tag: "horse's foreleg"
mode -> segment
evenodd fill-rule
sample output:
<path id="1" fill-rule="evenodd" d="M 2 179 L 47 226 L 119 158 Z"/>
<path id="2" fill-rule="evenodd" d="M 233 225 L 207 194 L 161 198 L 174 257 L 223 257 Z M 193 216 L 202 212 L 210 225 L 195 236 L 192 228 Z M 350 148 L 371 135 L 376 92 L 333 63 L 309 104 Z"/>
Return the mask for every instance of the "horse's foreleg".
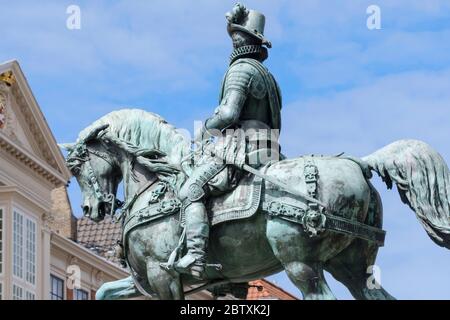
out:
<path id="1" fill-rule="evenodd" d="M 183 287 L 179 276 L 171 274 L 165 270 L 160 266 L 160 262 L 151 258 L 147 258 L 146 266 L 147 268 L 147 275 L 149 284 L 160 300 L 184 300 L 184 296 Z"/>
<path id="2" fill-rule="evenodd" d="M 142 296 L 142 295 L 137 289 L 131 276 L 120 280 L 105 283 L 97 290 L 96 295 L 96 300 L 114 300 L 134 298 Z"/>
<path id="3" fill-rule="evenodd" d="M 305 300 L 334 300 L 336 299 L 325 279 L 322 268 L 318 264 L 314 263 L 309 264 L 296 261 L 298 262 L 291 262 L 284 265 L 287 274 L 289 278 L 301 291 Z"/>

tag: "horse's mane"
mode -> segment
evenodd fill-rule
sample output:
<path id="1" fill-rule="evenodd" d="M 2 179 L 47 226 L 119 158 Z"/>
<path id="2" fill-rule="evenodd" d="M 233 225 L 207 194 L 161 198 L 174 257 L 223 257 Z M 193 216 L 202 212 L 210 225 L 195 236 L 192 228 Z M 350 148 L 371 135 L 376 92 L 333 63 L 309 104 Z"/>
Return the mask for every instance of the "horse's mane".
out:
<path id="1" fill-rule="evenodd" d="M 88 136 L 91 131 L 95 128 L 106 124 L 110 126 L 107 128 L 108 134 L 134 145 L 144 149 L 156 149 L 166 154 L 166 159 L 169 164 L 175 165 L 179 165 L 181 160 L 190 152 L 190 145 L 187 139 L 172 125 L 167 123 L 161 116 L 147 111 L 136 109 L 122 109 L 120 110 L 111 112 L 102 117 L 80 132 L 79 136 L 77 141 L 81 141 Z"/>

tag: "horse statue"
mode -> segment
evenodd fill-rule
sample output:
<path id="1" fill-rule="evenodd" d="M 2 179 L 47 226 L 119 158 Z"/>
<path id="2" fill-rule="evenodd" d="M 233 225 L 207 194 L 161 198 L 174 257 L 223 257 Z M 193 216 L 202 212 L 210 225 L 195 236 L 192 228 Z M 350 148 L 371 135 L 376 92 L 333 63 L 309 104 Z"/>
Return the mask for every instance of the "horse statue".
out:
<path id="1" fill-rule="evenodd" d="M 114 215 L 123 227 L 122 254 L 131 274 L 128 278 L 104 284 L 97 292 L 97 299 L 121 299 L 145 295 L 165 299 L 184 299 L 186 294 L 207 289 L 217 294 L 236 293 L 247 282 L 284 271 L 306 299 L 336 299 L 324 278 L 324 269 L 347 287 L 355 299 L 394 299 L 381 285 L 367 286 L 367 269 L 375 263 L 378 248 L 383 245 L 385 233 L 382 229 L 383 212 L 379 194 L 370 182 L 372 170 L 378 173 L 390 188 L 396 184 L 402 201 L 412 209 L 430 238 L 437 244 L 450 250 L 450 176 L 448 167 L 440 155 L 424 142 L 412 140 L 397 141 L 361 159 L 344 155 L 330 156 L 305 156 L 268 163 L 259 169 L 259 176 L 247 173 L 232 192 L 209 199 L 211 230 L 207 261 L 221 264 L 221 268 L 208 268 L 204 280 L 178 273 L 171 267 L 184 250 L 183 215 L 177 195 L 177 191 L 189 175 L 189 164 L 185 161 L 192 153 L 191 143 L 173 126 L 156 114 L 136 109 L 125 109 L 107 114 L 82 131 L 75 143 L 62 145 L 68 150 L 67 165 L 77 180 L 83 195 L 83 214 L 96 222 L 108 215 Z M 125 203 L 116 199 L 118 187 L 123 180 Z M 295 192 L 283 190 L 283 185 L 289 185 Z"/>

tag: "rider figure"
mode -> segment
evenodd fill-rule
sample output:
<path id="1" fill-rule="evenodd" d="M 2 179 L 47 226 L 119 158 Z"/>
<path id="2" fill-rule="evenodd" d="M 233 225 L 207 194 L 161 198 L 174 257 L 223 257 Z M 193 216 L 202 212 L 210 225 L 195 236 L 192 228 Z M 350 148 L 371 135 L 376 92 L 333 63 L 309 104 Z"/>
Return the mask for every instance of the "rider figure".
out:
<path id="1" fill-rule="evenodd" d="M 261 13 L 247 9 L 239 3 L 226 16 L 228 23 L 228 32 L 232 39 L 234 49 L 230 58 L 230 65 L 225 75 L 220 96 L 220 104 L 216 109 L 214 115 L 207 120 L 195 140 L 199 142 L 211 137 L 213 131 L 224 134 L 213 143 L 214 153 L 223 155 L 221 161 L 217 161 L 211 154 L 195 165 L 191 174 L 180 190 L 179 195 L 184 210 L 188 253 L 180 259 L 175 267 L 179 272 L 191 274 L 195 277 L 201 278 L 205 269 L 207 244 L 209 236 L 209 222 L 204 198 L 216 189 L 229 190 L 234 187 L 242 174 L 241 168 L 244 163 L 257 167 L 273 159 L 278 160 L 279 154 L 278 136 L 280 128 L 281 95 L 278 85 L 273 77 L 262 63 L 268 56 L 267 48 L 272 46 L 264 37 L 265 17 Z M 245 140 L 239 139 L 230 129 L 245 131 Z M 218 179 L 223 182 L 221 187 L 214 186 Z M 229 178 L 217 179 L 220 173 Z M 243 145 L 239 141 L 244 141 L 244 148 L 239 148 Z"/>

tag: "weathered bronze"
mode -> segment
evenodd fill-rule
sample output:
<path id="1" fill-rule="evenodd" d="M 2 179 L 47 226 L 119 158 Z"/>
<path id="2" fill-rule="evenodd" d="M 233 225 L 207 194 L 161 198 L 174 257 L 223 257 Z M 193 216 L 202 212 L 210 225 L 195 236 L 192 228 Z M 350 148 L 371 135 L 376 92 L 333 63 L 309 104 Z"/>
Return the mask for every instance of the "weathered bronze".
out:
<path id="1" fill-rule="evenodd" d="M 281 94 L 275 80 L 262 63 L 271 44 L 264 36 L 264 16 L 239 4 L 227 15 L 228 27 L 234 47 L 230 66 L 225 76 L 218 108 L 195 139 L 199 146 L 195 149 L 177 130 L 158 115 L 141 110 L 127 109 L 113 112 L 103 117 L 81 132 L 76 142 L 62 146 L 68 150 L 67 163 L 83 192 L 83 214 L 98 222 L 111 213 L 123 227 L 121 257 L 133 275 L 126 279 L 104 284 L 97 293 L 97 299 L 116 299 L 148 295 L 164 299 L 183 299 L 185 295 L 203 289 L 209 289 L 219 295 L 223 292 L 241 292 L 244 283 L 284 270 L 306 299 L 335 299 L 325 280 L 323 270 L 327 271 L 346 286 L 356 299 L 394 299 L 382 286 L 367 287 L 367 268 L 374 264 L 379 247 L 383 246 L 385 233 L 382 229 L 382 208 L 380 196 L 370 182 L 372 171 L 378 172 L 389 188 L 396 184 L 403 202 L 410 206 L 432 240 L 439 245 L 450 249 L 450 172 L 443 158 L 424 142 L 413 140 L 397 141 L 362 159 L 344 155 L 328 156 L 309 155 L 287 160 L 281 154 L 277 139 L 281 124 Z M 123 180 L 125 203 L 116 198 L 117 188 Z M 185 285 L 199 286 L 191 291 L 182 292 Z M 235 132 L 245 131 L 244 136 Z"/>

